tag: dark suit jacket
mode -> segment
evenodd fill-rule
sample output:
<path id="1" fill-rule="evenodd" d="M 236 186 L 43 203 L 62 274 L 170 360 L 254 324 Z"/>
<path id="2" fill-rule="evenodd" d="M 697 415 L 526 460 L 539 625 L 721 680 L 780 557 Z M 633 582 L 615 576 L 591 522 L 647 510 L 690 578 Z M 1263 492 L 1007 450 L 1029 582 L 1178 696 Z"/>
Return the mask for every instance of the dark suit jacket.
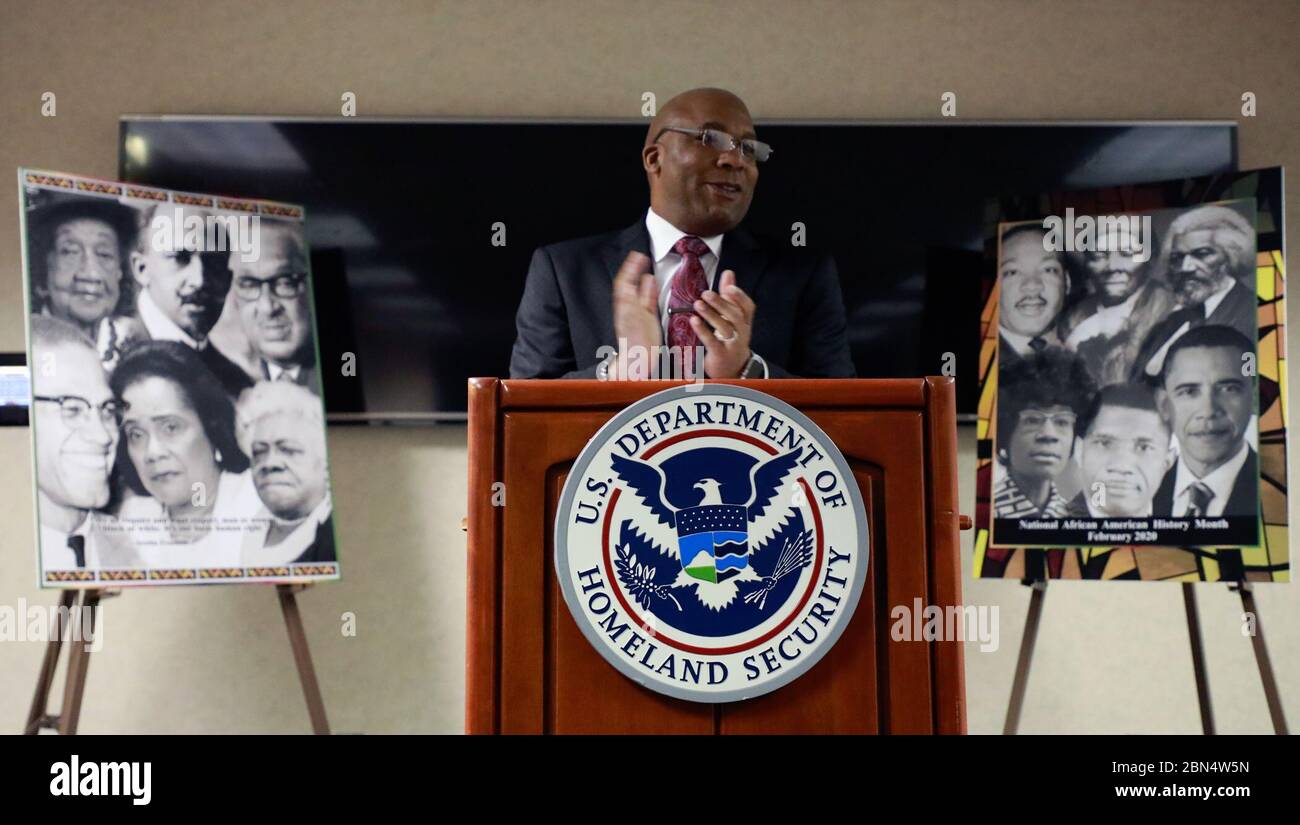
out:
<path id="1" fill-rule="evenodd" d="M 649 235 L 643 218 L 625 230 L 541 247 L 534 252 L 517 317 L 517 334 L 509 369 L 512 378 L 594 378 L 601 346 L 617 347 L 612 314 L 612 281 L 628 252 L 635 250 L 650 254 Z M 845 310 L 833 259 L 799 248 L 763 247 L 743 229 L 725 234 L 713 286 L 724 270 L 735 270 L 737 284 L 757 305 L 750 349 L 768 363 L 770 377 L 854 377 L 855 369 L 848 349 Z"/>
<path id="2" fill-rule="evenodd" d="M 1204 324 L 1228 326 L 1238 330 L 1251 341 L 1256 341 L 1258 312 L 1256 295 L 1238 282 L 1233 285 L 1213 312 L 1204 320 Z M 1184 317 L 1175 312 L 1154 327 L 1146 337 L 1131 368 L 1130 381 L 1144 380 L 1147 363 L 1186 321 Z"/>
<path id="3" fill-rule="evenodd" d="M 1224 516 L 1252 516 L 1258 512 L 1258 465 L 1256 452 L 1248 445 L 1248 455 L 1234 482 L 1228 501 L 1223 512 Z M 1156 515 L 1181 516 L 1172 512 L 1175 493 L 1174 487 L 1177 468 L 1176 463 L 1165 474 L 1153 500 L 1153 511 Z"/>
<path id="4" fill-rule="evenodd" d="M 241 392 L 255 384 L 254 379 L 242 368 L 226 356 L 209 340 L 205 346 L 196 353 L 218 380 L 228 396 L 234 401 L 238 399 Z M 137 340 L 152 340 L 147 328 L 140 322 L 140 336 Z"/>
<path id="5" fill-rule="evenodd" d="M 317 527 L 314 542 L 292 563 L 319 563 L 336 561 L 336 552 L 331 514 L 328 518 Z"/>

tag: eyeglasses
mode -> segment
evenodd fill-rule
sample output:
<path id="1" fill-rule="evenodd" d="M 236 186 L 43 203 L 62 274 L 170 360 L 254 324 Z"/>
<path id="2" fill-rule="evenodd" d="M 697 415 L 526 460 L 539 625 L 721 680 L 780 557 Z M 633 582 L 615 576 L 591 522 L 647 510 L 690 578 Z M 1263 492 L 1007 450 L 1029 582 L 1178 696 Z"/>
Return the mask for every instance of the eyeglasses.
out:
<path id="1" fill-rule="evenodd" d="M 746 161 L 762 163 L 770 159 L 774 151 L 771 146 L 758 140 L 749 138 L 738 140 L 728 133 L 719 130 L 708 128 L 697 129 L 681 127 L 664 127 L 656 137 L 654 142 L 657 142 L 664 132 L 676 132 L 696 137 L 703 144 L 721 153 L 735 150 L 739 146 L 742 156 Z"/>
<path id="2" fill-rule="evenodd" d="M 271 294 L 278 298 L 287 299 L 295 298 L 302 294 L 307 275 L 299 273 L 275 276 L 269 279 L 260 279 L 249 277 L 241 277 L 235 280 L 235 289 L 237 297 L 244 301 L 255 301 L 261 298 L 264 286 L 270 285 Z"/>
<path id="3" fill-rule="evenodd" d="M 79 428 L 90 422 L 91 403 L 83 397 L 73 395 L 53 396 L 33 396 L 33 400 L 59 404 L 63 420 L 72 427 Z M 97 407 L 101 422 L 105 427 L 115 429 L 120 428 L 124 417 L 124 406 L 114 400 L 109 400 Z"/>
<path id="4" fill-rule="evenodd" d="M 1077 416 L 1073 413 L 1056 413 L 1050 415 L 1042 412 L 1031 410 L 1021 410 L 1018 416 L 1018 423 L 1030 430 L 1042 430 L 1049 421 L 1056 430 L 1072 431 L 1076 424 Z"/>

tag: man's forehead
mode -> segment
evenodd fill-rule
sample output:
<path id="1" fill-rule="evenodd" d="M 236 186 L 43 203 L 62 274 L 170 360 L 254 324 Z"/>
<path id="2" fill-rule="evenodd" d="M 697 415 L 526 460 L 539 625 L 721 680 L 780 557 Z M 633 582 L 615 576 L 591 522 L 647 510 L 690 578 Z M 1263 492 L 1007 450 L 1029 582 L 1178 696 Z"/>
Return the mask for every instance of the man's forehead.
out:
<path id="1" fill-rule="evenodd" d="M 1174 239 L 1174 244 L 1183 247 L 1210 246 L 1214 246 L 1214 240 L 1215 230 L 1211 229 L 1196 229 L 1183 232 Z"/>
<path id="2" fill-rule="evenodd" d="M 737 137 L 752 136 L 754 131 L 752 120 L 748 111 L 744 104 L 732 96 L 715 93 L 703 93 L 673 102 L 672 109 L 666 114 L 664 126 L 685 126 L 703 128 L 714 128 L 737 133 Z"/>
<path id="3" fill-rule="evenodd" d="M 38 354 L 38 368 L 33 370 L 33 383 L 40 394 L 77 394 L 93 401 L 103 400 L 111 395 L 100 359 L 95 351 L 88 347 L 71 344 L 62 344 Z"/>
<path id="4" fill-rule="evenodd" d="M 1158 411 L 1118 405 L 1103 405 L 1098 412 L 1091 432 L 1107 431 L 1108 433 L 1120 435 L 1148 435 L 1140 429 L 1155 432 L 1162 432 L 1165 428 Z"/>
<path id="5" fill-rule="evenodd" d="M 1216 373 L 1225 373 L 1232 377 L 1243 377 L 1241 370 L 1244 363 L 1240 358 L 1244 353 L 1233 347 L 1224 346 L 1206 347 L 1190 346 L 1175 351 L 1169 367 L 1170 380 L 1180 377 L 1186 380 L 1200 377 L 1207 378 Z"/>

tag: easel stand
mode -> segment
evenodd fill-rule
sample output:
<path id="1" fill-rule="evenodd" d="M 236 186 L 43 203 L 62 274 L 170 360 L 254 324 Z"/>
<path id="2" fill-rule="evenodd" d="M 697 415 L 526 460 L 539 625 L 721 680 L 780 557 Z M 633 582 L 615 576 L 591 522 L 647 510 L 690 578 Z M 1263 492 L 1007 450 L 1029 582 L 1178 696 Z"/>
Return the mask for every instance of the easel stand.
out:
<path id="1" fill-rule="evenodd" d="M 81 604 L 77 604 L 78 590 L 63 590 L 57 619 L 48 642 L 24 732 L 33 736 L 45 728 L 63 734 L 76 734 L 94 635 L 94 627 L 102 598 L 117 595 L 119 591 L 89 589 L 81 591 Z M 296 601 L 296 594 L 310 585 L 281 585 L 276 588 L 314 733 L 327 736 L 330 731 L 306 636 Z M 62 709 L 57 715 L 48 713 L 48 702 L 65 634 L 69 648 Z M 71 627 L 63 626 L 64 616 L 70 620 Z"/>
<path id="2" fill-rule="evenodd" d="M 1021 583 L 1032 588 L 1031 599 L 1018 659 L 1003 733 L 1009 735 L 1017 732 L 1047 586 L 1046 580 L 1037 581 L 1025 580 Z M 1273 727 L 1276 734 L 1285 735 L 1288 731 L 1274 674 L 1264 638 L 1262 626 L 1249 583 L 1239 582 L 1230 585 L 1231 589 L 1240 593 L 1243 610 L 1254 618 L 1254 631 L 1252 643 Z M 1193 583 L 1183 583 L 1182 588 L 1203 734 L 1215 735 L 1215 728 L 1198 611 Z"/>

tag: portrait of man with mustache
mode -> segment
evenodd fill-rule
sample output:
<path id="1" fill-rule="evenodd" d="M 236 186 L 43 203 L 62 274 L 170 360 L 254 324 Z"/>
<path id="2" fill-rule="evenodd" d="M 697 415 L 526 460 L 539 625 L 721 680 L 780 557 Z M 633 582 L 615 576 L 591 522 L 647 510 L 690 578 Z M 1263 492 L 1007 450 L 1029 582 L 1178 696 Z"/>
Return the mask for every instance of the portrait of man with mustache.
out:
<path id="1" fill-rule="evenodd" d="M 1255 231 L 1250 222 L 1234 209 L 1220 205 L 1207 205 L 1192 209 L 1178 216 L 1167 230 L 1161 258 L 1165 268 L 1165 278 L 1172 288 L 1178 309 L 1151 330 L 1143 343 L 1133 368 L 1132 378 L 1156 385 L 1168 350 L 1177 338 L 1192 329 L 1205 325 L 1229 326 L 1254 341 L 1257 333 L 1257 301 L 1253 287 L 1255 279 Z"/>
<path id="2" fill-rule="evenodd" d="M 1015 225 L 1004 230 L 1000 240 L 998 280 L 999 286 L 999 358 L 1001 367 L 1007 367 L 1032 354 L 1051 348 L 1061 349 L 1062 343 L 1055 330 L 1055 325 L 1069 292 L 1069 277 L 1061 254 L 1046 248 L 1046 230 L 1038 223 Z"/>
<path id="3" fill-rule="evenodd" d="M 228 251 L 162 248 L 152 243 L 156 233 L 151 228 L 153 215 L 159 210 L 151 208 L 143 211 L 135 250 L 130 257 L 130 266 L 140 291 L 137 301 L 137 311 L 148 339 L 177 341 L 195 350 L 232 399 L 253 384 L 253 378 L 209 341 L 209 334 L 220 319 L 232 281 Z M 177 217 L 195 215 L 202 219 L 207 215 L 198 209 L 173 209 Z"/>

